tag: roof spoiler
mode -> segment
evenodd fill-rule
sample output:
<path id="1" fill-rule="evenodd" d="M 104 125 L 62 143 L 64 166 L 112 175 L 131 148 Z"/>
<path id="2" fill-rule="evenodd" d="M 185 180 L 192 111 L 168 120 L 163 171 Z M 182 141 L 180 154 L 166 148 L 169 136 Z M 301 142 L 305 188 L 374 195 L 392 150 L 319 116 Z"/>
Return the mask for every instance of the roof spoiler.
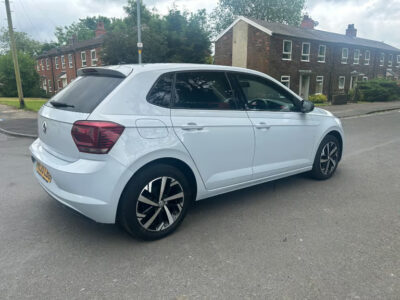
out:
<path id="1" fill-rule="evenodd" d="M 121 66 L 116 68 L 104 67 L 91 67 L 78 69 L 77 74 L 79 76 L 93 76 L 100 75 L 113 77 L 122 78 L 126 78 L 133 70 L 133 68 L 125 66 Z"/>

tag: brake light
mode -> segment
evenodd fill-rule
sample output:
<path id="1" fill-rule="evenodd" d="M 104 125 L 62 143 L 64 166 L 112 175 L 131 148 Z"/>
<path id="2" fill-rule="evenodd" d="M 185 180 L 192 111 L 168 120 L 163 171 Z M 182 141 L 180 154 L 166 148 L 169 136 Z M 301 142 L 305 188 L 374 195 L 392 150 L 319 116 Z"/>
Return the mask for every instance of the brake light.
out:
<path id="1" fill-rule="evenodd" d="M 76 145 L 80 152 L 90 153 L 97 154 L 107 154 L 112 148 L 119 138 L 123 132 L 125 128 L 121 125 L 112 122 L 94 121 L 76 121 L 73 125 L 71 132 L 71 134 Z"/>

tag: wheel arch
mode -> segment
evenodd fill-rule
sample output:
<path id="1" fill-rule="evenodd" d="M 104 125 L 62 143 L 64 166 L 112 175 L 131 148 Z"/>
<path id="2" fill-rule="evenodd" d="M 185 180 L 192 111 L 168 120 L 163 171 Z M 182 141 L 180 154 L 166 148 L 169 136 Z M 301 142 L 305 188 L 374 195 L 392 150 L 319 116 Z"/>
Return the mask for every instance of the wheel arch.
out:
<path id="1" fill-rule="evenodd" d="M 325 136 L 325 137 L 329 135 L 331 135 L 338 139 L 340 146 L 340 150 L 341 150 L 340 152 L 339 161 L 341 160 L 343 151 L 343 138 L 340 132 L 336 130 L 332 130 L 328 132 Z"/>

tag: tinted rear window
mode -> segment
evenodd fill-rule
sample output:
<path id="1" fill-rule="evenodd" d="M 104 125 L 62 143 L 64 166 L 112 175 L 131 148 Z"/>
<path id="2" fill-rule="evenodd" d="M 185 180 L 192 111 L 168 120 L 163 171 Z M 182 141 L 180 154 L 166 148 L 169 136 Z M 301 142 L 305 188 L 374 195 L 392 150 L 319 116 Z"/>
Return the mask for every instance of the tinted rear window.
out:
<path id="1" fill-rule="evenodd" d="M 82 76 L 77 78 L 61 91 L 52 98 L 50 99 L 49 104 L 51 107 L 51 102 L 66 104 L 65 106 L 53 106 L 54 108 L 83 113 L 90 113 L 121 83 L 124 78 L 120 78 L 107 76 Z"/>

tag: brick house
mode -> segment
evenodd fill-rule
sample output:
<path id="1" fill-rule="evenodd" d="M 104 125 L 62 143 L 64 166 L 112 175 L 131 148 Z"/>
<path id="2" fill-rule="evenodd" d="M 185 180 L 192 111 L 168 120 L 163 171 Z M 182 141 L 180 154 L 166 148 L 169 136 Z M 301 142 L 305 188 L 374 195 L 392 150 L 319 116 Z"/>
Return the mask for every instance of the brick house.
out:
<path id="1" fill-rule="evenodd" d="M 100 22 L 97 26 L 95 33 L 95 38 L 83 41 L 78 41 L 74 38 L 70 40 L 68 45 L 54 48 L 36 57 L 37 64 L 36 69 L 40 77 L 40 84 L 47 94 L 52 95 L 58 92 L 77 77 L 77 70 L 82 67 L 101 66 L 102 62 L 100 56 L 100 52 L 102 48 L 105 33 L 104 24 Z"/>
<path id="2" fill-rule="evenodd" d="M 382 42 L 365 39 L 357 37 L 357 32 L 353 23 L 349 25 L 344 35 L 314 29 L 315 22 L 306 15 L 300 27 L 296 27 L 283 24 L 275 23 L 240 17 L 216 38 L 214 64 L 243 67 L 260 71 L 269 75 L 281 82 L 306 99 L 312 94 L 326 94 L 330 100 L 333 95 L 348 93 L 349 89 L 354 88 L 358 81 L 381 77 L 399 79 L 400 67 L 400 50 Z"/>

